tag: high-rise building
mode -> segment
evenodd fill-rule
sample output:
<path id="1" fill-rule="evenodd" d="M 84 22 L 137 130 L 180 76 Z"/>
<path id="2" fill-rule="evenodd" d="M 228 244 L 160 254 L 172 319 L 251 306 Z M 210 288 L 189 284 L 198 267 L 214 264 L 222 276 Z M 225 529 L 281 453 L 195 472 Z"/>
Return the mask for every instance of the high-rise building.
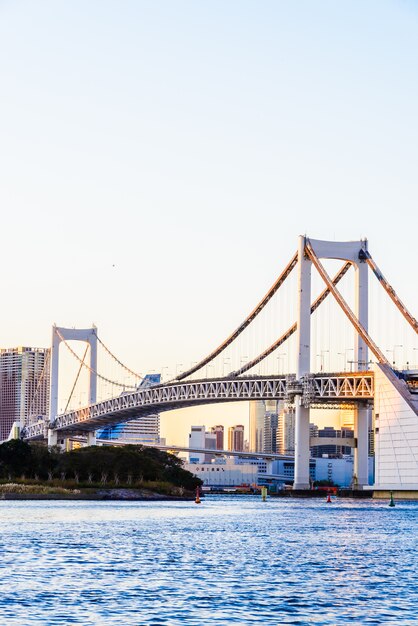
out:
<path id="1" fill-rule="evenodd" d="M 237 425 L 235 426 L 229 427 L 228 432 L 228 449 L 231 451 L 243 451 L 244 445 L 244 425 Z"/>
<path id="2" fill-rule="evenodd" d="M 205 449 L 216 450 L 217 448 L 217 441 L 216 434 L 214 433 L 209 432 L 205 432 L 205 446 L 204 444 Z M 214 457 L 212 454 L 205 454 L 205 457 L 204 462 L 206 463 L 210 463 Z"/>
<path id="3" fill-rule="evenodd" d="M 276 451 L 280 454 L 289 455 L 293 455 L 295 451 L 295 413 L 293 408 L 281 405 L 279 409 L 277 427 L 277 446 Z"/>
<path id="4" fill-rule="evenodd" d="M 191 426 L 191 430 L 189 434 L 189 439 L 188 444 L 189 448 L 205 449 L 205 440 L 206 430 L 204 425 L 200 425 L 198 426 Z M 189 452 L 189 463 L 204 463 L 205 459 L 205 453 Z"/>
<path id="5" fill-rule="evenodd" d="M 264 401 L 260 400 L 250 401 L 249 406 L 249 446 L 251 452 L 264 452 L 263 448 L 264 446 L 264 430 L 265 406 Z"/>
<path id="6" fill-rule="evenodd" d="M 224 448 L 224 426 L 222 425 L 215 425 L 217 426 L 211 427 L 210 431 L 211 433 L 216 435 L 216 449 L 219 450 L 223 450 Z"/>
<path id="7" fill-rule="evenodd" d="M 279 404 L 275 401 L 266 401 L 265 404 L 264 427 L 263 432 L 263 452 L 268 453 L 272 453 L 277 452 L 277 442 L 278 420 L 277 405 Z"/>
<path id="8" fill-rule="evenodd" d="M 39 416 L 47 416 L 49 412 L 50 358 L 49 360 L 50 349 L 46 348 L 17 347 L 10 349 L 0 349 L 0 440 L 4 441 L 9 435 L 14 422 L 18 422 L 22 427 L 28 424 L 30 419 Z"/>
<path id="9" fill-rule="evenodd" d="M 250 401 L 249 422 L 249 448 L 251 452 L 259 452 L 270 453 L 276 451 L 277 431 L 278 426 L 277 419 L 278 403 L 274 400 Z"/>

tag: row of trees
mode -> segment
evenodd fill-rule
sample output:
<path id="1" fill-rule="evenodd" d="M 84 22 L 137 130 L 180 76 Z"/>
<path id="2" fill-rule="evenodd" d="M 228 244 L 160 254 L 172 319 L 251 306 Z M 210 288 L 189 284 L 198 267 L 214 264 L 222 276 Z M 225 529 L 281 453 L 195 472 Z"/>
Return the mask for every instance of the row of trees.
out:
<path id="1" fill-rule="evenodd" d="M 97 483 L 109 482 L 125 484 L 134 484 L 140 482 L 164 482 L 189 490 L 195 489 L 202 482 L 191 473 L 183 469 L 181 461 L 175 456 L 159 450 L 138 445 L 129 445 L 117 447 L 105 446 L 86 447 L 63 453 L 58 449 L 49 449 L 44 445 L 32 444 L 19 440 L 11 440 L 0 445 L 0 479 L 22 478 L 21 477 L 43 480 L 60 479 L 74 479 L 78 482 Z"/>

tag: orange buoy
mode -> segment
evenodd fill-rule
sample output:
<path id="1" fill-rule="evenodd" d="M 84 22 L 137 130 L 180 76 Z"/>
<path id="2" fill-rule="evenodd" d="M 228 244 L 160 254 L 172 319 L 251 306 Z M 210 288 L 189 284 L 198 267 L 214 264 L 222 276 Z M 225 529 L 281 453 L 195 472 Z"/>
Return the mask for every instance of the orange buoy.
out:
<path id="1" fill-rule="evenodd" d="M 201 503 L 200 496 L 200 491 L 198 486 L 196 489 L 196 495 L 195 502 L 196 504 L 200 504 Z"/>

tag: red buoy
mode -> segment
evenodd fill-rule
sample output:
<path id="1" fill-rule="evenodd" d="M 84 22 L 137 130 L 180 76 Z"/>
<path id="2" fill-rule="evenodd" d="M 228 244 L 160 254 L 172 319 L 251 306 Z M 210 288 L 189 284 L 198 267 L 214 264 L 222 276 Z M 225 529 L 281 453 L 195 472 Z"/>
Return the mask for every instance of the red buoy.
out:
<path id="1" fill-rule="evenodd" d="M 331 495 L 329 492 L 327 495 L 327 498 L 326 502 L 328 503 L 332 503 L 331 496 Z"/>

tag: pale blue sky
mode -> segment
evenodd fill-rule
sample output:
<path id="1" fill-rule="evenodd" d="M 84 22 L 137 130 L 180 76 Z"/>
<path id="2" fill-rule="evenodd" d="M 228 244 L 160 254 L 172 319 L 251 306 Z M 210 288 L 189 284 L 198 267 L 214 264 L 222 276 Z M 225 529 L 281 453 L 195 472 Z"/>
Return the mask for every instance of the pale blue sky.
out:
<path id="1" fill-rule="evenodd" d="M 416 269 L 418 182 L 418 7 L 414 1 L 301 2 L 73 1 L 0 0 L 0 205 L 2 217 L 2 347 L 18 344 L 48 345 L 51 325 L 87 326 L 94 321 L 104 339 L 121 359 L 140 371 L 194 362 L 217 344 L 249 312 L 294 252 L 299 233 L 325 239 L 356 239 L 367 236 L 373 256 L 416 316 L 418 309 Z"/>

